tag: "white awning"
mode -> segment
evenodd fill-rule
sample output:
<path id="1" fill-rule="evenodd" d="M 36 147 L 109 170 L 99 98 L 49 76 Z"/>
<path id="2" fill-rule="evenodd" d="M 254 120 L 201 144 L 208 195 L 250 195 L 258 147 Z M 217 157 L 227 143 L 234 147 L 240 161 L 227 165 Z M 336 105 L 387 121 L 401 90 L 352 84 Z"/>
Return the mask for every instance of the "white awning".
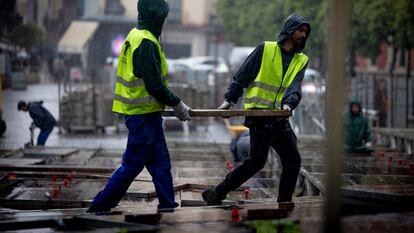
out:
<path id="1" fill-rule="evenodd" d="M 58 52 L 62 53 L 77 54 L 82 53 L 84 47 L 95 32 L 99 24 L 97 22 L 87 21 L 73 21 L 60 40 L 58 44 Z"/>

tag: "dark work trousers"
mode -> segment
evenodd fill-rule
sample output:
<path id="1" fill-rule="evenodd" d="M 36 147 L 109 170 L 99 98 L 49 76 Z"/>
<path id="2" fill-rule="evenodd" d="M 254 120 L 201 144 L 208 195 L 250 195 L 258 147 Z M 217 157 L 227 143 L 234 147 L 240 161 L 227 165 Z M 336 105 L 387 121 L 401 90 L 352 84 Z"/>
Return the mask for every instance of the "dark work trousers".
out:
<path id="1" fill-rule="evenodd" d="M 220 184 L 216 186 L 216 190 L 220 196 L 224 199 L 227 193 L 236 189 L 263 168 L 266 162 L 270 146 L 272 146 L 278 154 L 280 158 L 283 170 L 280 177 L 278 202 L 291 202 L 301 164 L 301 158 L 297 148 L 297 139 L 288 121 L 283 120 L 271 126 L 273 128 L 267 128 L 263 126 L 254 126 L 250 127 L 250 157 L 232 171 L 228 173 L 226 177 Z"/>
<path id="2" fill-rule="evenodd" d="M 162 126 L 162 117 L 160 112 L 136 116 L 125 116 L 125 122 L 128 129 L 128 140 L 126 150 L 123 155 L 122 164 L 113 174 L 103 190 L 95 197 L 90 209 L 92 212 L 107 211 L 116 206 L 128 190 L 128 188 L 139 173 L 146 167 L 152 177 L 159 203 L 158 209 L 173 208 L 178 206 L 174 199 L 173 183 L 171 173 L 171 166 L 169 154 L 166 143 Z"/>
<path id="3" fill-rule="evenodd" d="M 41 129 L 40 133 L 39 133 L 37 141 L 37 145 L 41 146 L 45 145 L 47 139 L 52 131 L 53 131 L 53 126 L 52 128 L 46 129 Z"/>

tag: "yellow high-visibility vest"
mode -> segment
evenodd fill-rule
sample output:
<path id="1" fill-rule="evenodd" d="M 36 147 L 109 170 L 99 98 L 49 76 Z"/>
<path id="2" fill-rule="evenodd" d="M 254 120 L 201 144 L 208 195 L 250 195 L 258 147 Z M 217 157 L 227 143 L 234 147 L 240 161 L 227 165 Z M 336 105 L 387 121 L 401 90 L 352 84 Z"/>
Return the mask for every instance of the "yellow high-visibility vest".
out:
<path id="1" fill-rule="evenodd" d="M 293 81 L 296 75 L 304 68 L 308 61 L 308 57 L 302 53 L 295 53 L 293 58 L 285 75 L 283 76 L 282 54 L 279 45 L 275 42 L 265 42 L 260 71 L 255 79 L 246 90 L 246 97 L 244 103 L 244 109 L 281 109 L 281 102 L 287 89 Z"/>
<path id="2" fill-rule="evenodd" d="M 126 115 L 140 115 L 155 112 L 164 111 L 165 105 L 159 102 L 146 91 L 143 79 L 134 75 L 133 70 L 133 53 L 135 49 L 139 47 L 143 39 L 147 39 L 153 42 L 157 46 L 161 62 L 161 74 L 165 81 L 164 83 L 167 87 L 168 83 L 166 76 L 168 72 L 166 58 L 157 39 L 152 34 L 152 33 L 146 30 L 139 30 L 135 28 L 130 31 L 122 48 L 118 63 L 117 72 L 117 78 L 114 101 L 112 111 Z"/>

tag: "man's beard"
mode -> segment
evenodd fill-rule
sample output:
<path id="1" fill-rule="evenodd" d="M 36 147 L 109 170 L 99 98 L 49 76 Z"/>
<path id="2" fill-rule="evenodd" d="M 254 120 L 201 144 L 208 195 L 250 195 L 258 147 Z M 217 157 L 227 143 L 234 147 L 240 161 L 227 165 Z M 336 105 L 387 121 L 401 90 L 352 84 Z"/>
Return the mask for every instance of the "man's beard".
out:
<path id="1" fill-rule="evenodd" d="M 297 46 L 301 46 L 304 42 L 305 38 L 303 38 L 294 40 L 295 41 L 295 45 Z"/>

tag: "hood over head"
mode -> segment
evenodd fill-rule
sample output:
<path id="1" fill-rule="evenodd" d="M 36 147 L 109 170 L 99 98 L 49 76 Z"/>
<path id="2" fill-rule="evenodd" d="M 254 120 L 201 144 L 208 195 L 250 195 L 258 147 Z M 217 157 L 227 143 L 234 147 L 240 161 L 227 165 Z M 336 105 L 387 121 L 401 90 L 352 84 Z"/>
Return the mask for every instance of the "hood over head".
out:
<path id="1" fill-rule="evenodd" d="M 311 31 L 311 27 L 309 23 L 301 16 L 294 13 L 289 16 L 286 21 L 283 28 L 278 37 L 277 40 L 278 43 L 281 44 L 295 32 L 299 27 L 303 25 L 307 26 L 308 30 L 306 37 L 303 41 L 303 43 L 295 49 L 295 52 L 301 52 L 305 47 L 307 38 L 308 38 Z"/>
<path id="2" fill-rule="evenodd" d="M 144 29 L 149 31 L 157 38 L 159 38 L 166 18 L 168 16 L 169 8 L 168 3 L 164 0 L 139 0 L 137 4 L 138 16 L 138 29 L 144 30 Z"/>
<path id="3" fill-rule="evenodd" d="M 354 104 L 358 106 L 359 108 L 359 114 L 362 113 L 362 106 L 361 101 L 357 100 L 358 99 L 354 99 L 350 101 L 349 106 L 349 113 L 353 114 L 352 113 L 352 105 L 354 105 Z"/>

